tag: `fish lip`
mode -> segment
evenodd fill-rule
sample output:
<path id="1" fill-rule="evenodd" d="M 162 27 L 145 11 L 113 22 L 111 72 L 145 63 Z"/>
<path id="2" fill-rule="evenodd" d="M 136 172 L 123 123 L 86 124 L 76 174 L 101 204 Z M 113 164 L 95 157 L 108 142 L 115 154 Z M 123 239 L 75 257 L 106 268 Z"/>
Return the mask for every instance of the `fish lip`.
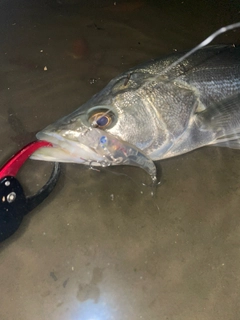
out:
<path id="1" fill-rule="evenodd" d="M 59 141 L 66 141 L 62 136 L 56 133 L 46 133 L 41 131 L 37 133 L 36 136 L 38 140 L 44 140 L 51 143 L 53 146 L 53 148 L 56 147 L 63 149 L 59 144 Z"/>

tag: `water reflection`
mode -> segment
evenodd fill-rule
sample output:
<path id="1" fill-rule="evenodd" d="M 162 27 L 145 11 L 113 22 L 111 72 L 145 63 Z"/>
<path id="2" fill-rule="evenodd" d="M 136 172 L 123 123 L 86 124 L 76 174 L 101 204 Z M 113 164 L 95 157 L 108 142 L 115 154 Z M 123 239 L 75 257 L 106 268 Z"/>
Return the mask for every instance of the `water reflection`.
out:
<path id="1" fill-rule="evenodd" d="M 84 302 L 83 302 L 79 305 L 78 310 L 74 312 L 74 314 L 72 318 L 72 320 L 107 320 L 114 319 L 113 315 L 113 311 L 109 306 L 108 304 L 104 302 L 100 302 L 96 303 L 92 300 L 88 300 Z"/>

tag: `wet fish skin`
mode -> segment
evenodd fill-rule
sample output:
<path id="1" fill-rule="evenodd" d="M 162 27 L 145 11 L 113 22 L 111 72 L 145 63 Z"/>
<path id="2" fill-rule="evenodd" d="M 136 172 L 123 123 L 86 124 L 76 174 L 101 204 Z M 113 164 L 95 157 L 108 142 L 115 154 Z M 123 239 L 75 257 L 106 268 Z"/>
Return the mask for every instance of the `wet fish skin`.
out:
<path id="1" fill-rule="evenodd" d="M 235 148 L 240 130 L 240 122 L 236 116 L 240 114 L 240 46 L 209 46 L 200 50 L 167 72 L 163 71 L 183 54 L 176 53 L 162 59 L 157 59 L 131 69 L 110 81 L 106 87 L 74 112 L 49 126 L 36 136 L 40 139 L 46 139 L 55 144 L 55 148 L 47 151 L 52 153 L 51 159 L 67 162 L 78 162 L 75 155 L 70 154 L 71 161 L 65 159 L 57 153 L 57 149 L 63 149 L 67 153 L 68 146 L 63 144 L 70 141 L 75 150 L 79 149 L 77 157 L 81 157 L 81 145 L 88 144 L 84 137 L 86 130 L 94 130 L 90 121 L 91 117 L 101 111 L 111 114 L 111 123 L 101 130 L 137 149 L 154 161 L 179 155 L 203 146 L 217 143 L 226 144 L 231 147 L 230 141 L 234 141 Z M 44 154 L 44 149 L 40 149 L 32 157 L 36 159 L 49 160 Z M 56 133 L 62 138 L 57 140 L 51 137 Z M 225 127 L 232 129 L 226 131 Z M 92 160 L 90 154 L 88 160 Z"/>

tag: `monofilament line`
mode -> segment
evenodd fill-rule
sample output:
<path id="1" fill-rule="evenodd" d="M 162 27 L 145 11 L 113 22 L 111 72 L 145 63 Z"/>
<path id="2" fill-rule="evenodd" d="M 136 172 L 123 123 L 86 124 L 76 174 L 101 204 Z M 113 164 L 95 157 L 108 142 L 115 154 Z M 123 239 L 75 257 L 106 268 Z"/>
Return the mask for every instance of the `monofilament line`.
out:
<path id="1" fill-rule="evenodd" d="M 233 29 L 238 28 L 240 27 L 240 22 L 239 22 L 221 28 L 216 31 L 199 44 L 184 55 L 180 58 L 174 62 L 162 71 L 159 75 L 165 74 L 171 69 L 180 63 L 188 57 L 203 47 L 207 45 L 212 42 L 215 38 L 221 34 Z"/>

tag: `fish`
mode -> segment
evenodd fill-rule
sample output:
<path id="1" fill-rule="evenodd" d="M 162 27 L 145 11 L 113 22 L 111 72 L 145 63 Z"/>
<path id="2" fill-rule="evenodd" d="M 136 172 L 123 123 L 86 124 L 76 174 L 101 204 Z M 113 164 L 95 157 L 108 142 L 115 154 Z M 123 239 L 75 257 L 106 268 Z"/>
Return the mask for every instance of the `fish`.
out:
<path id="1" fill-rule="evenodd" d="M 52 143 L 53 148 L 40 148 L 30 158 L 38 160 L 79 163 L 92 167 L 96 166 L 129 165 L 137 166 L 144 169 L 151 177 L 154 184 L 157 180 L 155 161 L 177 156 L 205 146 L 221 146 L 240 149 L 240 46 L 232 45 L 209 45 L 205 39 L 204 47 L 198 46 L 193 50 L 184 54 L 180 53 L 173 53 L 165 57 L 151 60 L 136 67 L 132 68 L 113 79 L 98 93 L 72 113 L 51 124 L 37 134 L 37 139 L 44 140 Z M 217 35 L 230 29 L 222 28 L 208 38 L 209 42 Z"/>

